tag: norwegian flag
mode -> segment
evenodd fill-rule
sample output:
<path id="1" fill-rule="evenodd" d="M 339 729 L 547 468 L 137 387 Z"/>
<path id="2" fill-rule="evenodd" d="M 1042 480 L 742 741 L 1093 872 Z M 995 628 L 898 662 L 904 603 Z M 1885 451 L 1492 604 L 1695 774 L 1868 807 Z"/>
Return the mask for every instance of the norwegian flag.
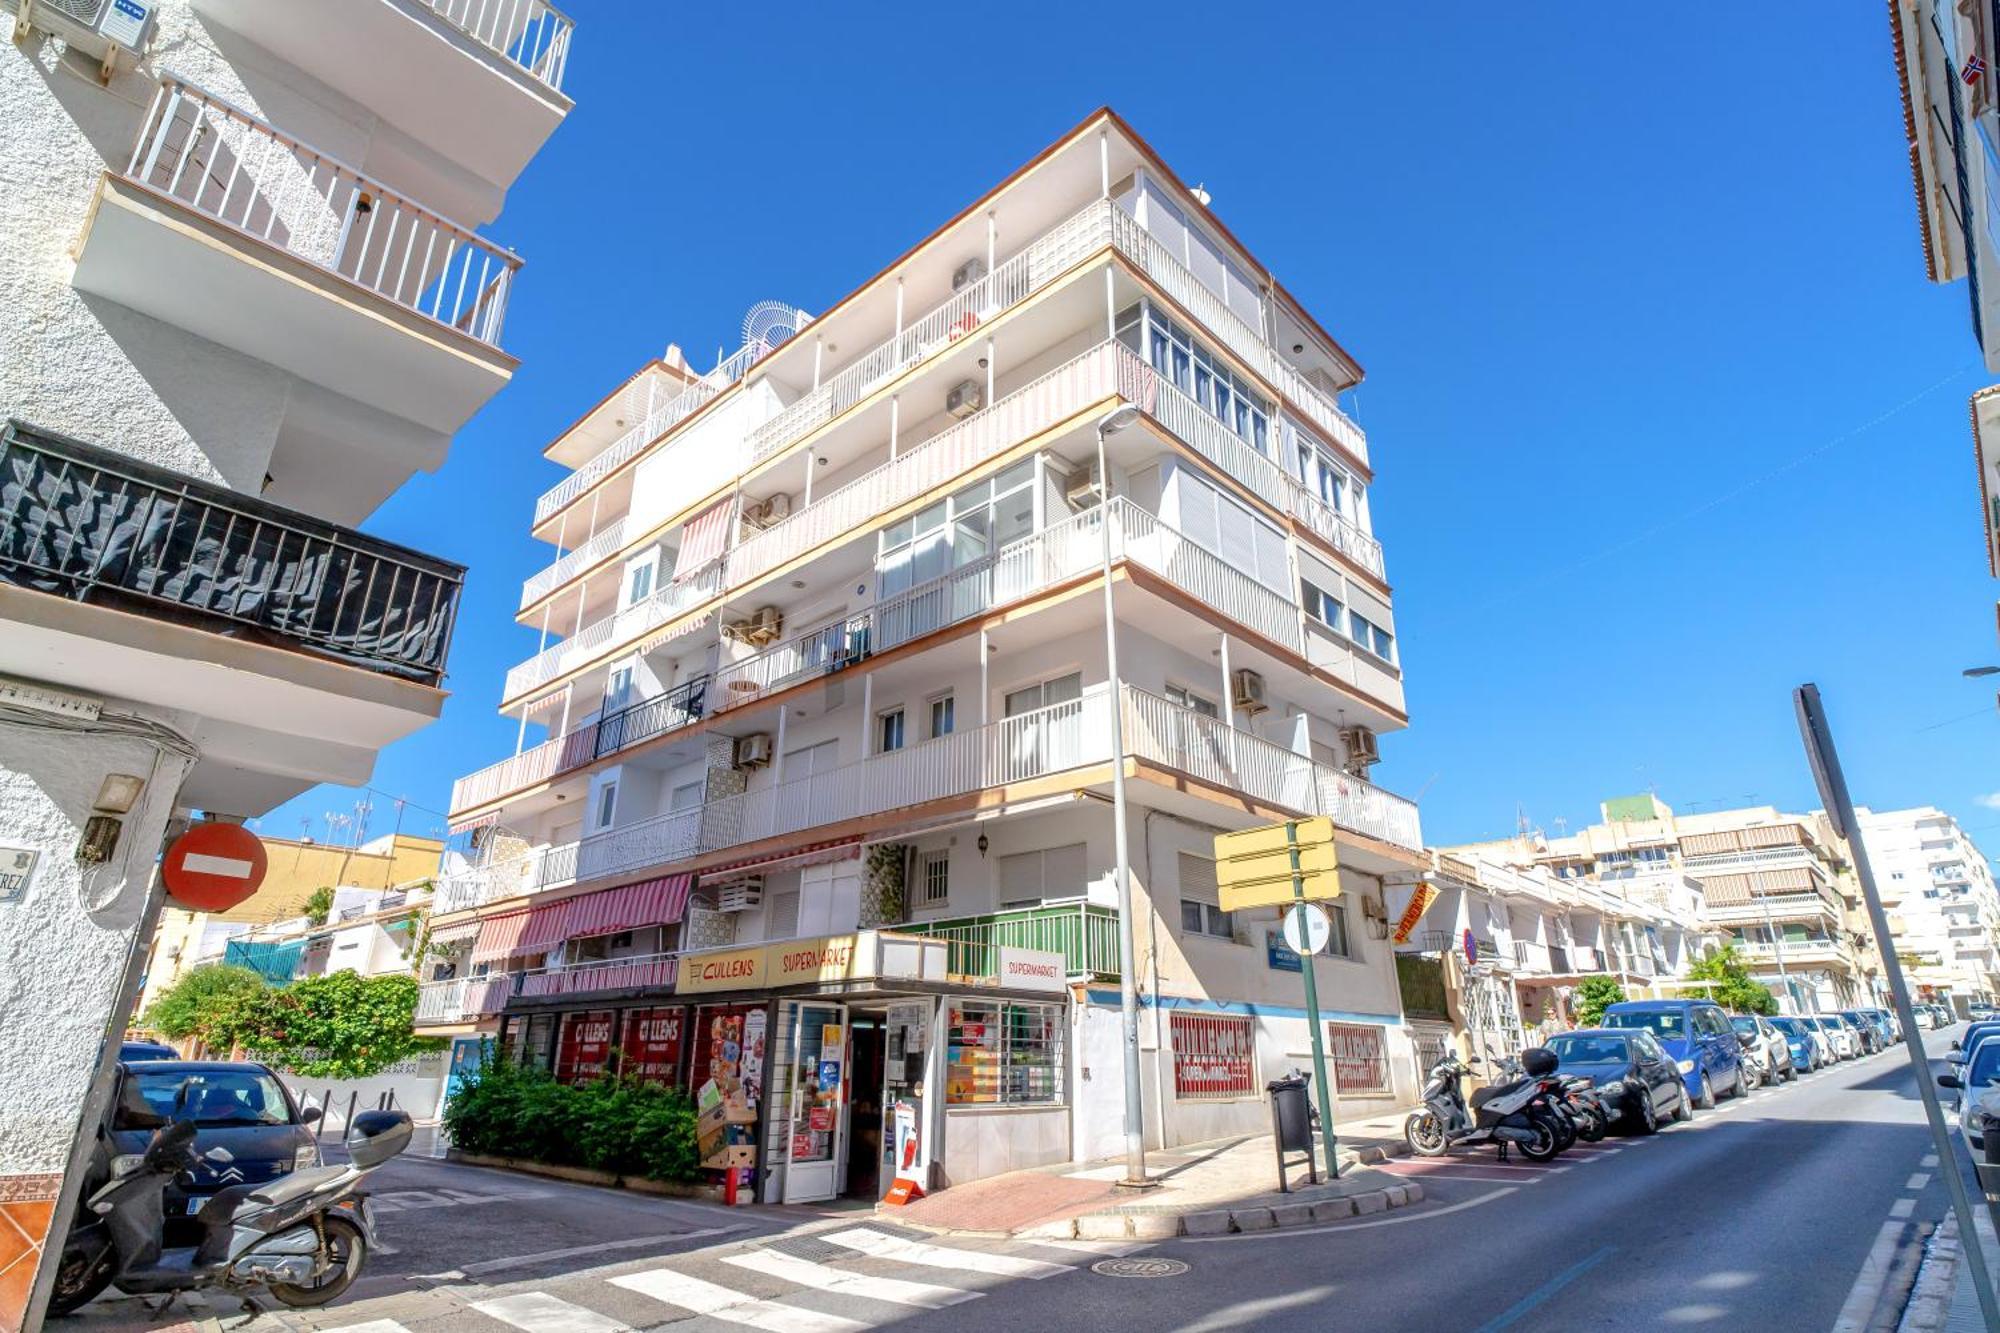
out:
<path id="1" fill-rule="evenodd" d="M 1976 84 L 1986 72 L 1986 63 L 1982 56 L 1975 53 L 1966 60 L 1961 70 L 1961 77 L 1963 82 L 1968 85 Z"/>

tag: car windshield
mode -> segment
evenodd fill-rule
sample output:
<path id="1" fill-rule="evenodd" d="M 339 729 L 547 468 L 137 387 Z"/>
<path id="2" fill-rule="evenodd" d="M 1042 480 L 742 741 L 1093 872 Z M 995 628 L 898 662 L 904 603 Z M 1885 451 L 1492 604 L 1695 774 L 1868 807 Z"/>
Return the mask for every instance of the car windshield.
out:
<path id="1" fill-rule="evenodd" d="M 1677 1039 L 1685 1035 L 1684 1014 L 1675 1010 L 1617 1012 L 1606 1014 L 1604 1021 L 1605 1026 L 1612 1028 L 1628 1028 L 1649 1030 L 1661 1037 Z"/>
<path id="2" fill-rule="evenodd" d="M 1732 1017 L 1731 1025 L 1740 1036 L 1753 1037 L 1761 1035 L 1755 1018 L 1747 1017 Z"/>
<path id="3" fill-rule="evenodd" d="M 1975 1054 L 1962 1079 L 1966 1087 L 1973 1088 L 2000 1083 L 2000 1042 L 1989 1041 L 1983 1044 Z"/>
<path id="4" fill-rule="evenodd" d="M 1548 1049 L 1554 1053 L 1562 1064 L 1622 1063 L 1630 1060 L 1626 1040 L 1618 1037 L 1574 1034 L 1558 1034 L 1546 1043 Z"/>
<path id="5" fill-rule="evenodd" d="M 1802 1023 L 1796 1018 L 1779 1017 L 1768 1020 L 1781 1032 L 1788 1036 L 1796 1037 L 1805 1035 L 1805 1029 Z"/>
<path id="6" fill-rule="evenodd" d="M 190 1120 L 198 1126 L 279 1125 L 291 1122 L 291 1114 L 280 1085 L 268 1072 L 252 1069 L 159 1070 L 135 1069 L 127 1077 L 154 1115 L 174 1120 Z M 120 1123 L 118 1128 L 138 1128 L 144 1125 Z"/>

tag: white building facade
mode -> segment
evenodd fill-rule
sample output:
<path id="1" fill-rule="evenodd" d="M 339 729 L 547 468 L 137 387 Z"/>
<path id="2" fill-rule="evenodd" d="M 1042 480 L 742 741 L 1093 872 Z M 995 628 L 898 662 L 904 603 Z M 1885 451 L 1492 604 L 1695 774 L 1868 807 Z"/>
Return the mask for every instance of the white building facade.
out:
<path id="1" fill-rule="evenodd" d="M 477 25 L 419 0 L 120 0 L 116 5 L 7 1 L 0 55 L 0 111 L 10 127 L 0 166 L 0 594 L 0 914 L 0 1067 L 9 1071 L 0 1148 L 0 1202 L 36 1247 L 1 1266 L 0 1329 L 33 1321 L 24 1281 L 40 1260 L 100 1050 L 113 1051 L 159 899 L 151 872 L 165 835 L 190 819 L 254 817 L 319 782 L 365 782 L 380 749 L 436 717 L 462 569 L 354 529 L 415 471 L 437 468 L 454 433 L 513 373 L 501 336 L 518 258 L 480 236 L 518 173 L 570 108 L 560 86 L 570 24 L 539 2 L 512 6 L 506 22 Z"/>
<path id="2" fill-rule="evenodd" d="M 1345 1114 L 1388 1108 L 1410 1097 L 1416 1076 L 1386 935 L 1424 864 L 1415 806 L 1364 779 L 1379 734 L 1405 725 L 1400 644 L 1369 505 L 1369 446 L 1337 401 L 1361 371 L 1126 124 L 1107 111 L 1085 122 L 817 319 L 770 303 L 753 313 L 743 349 L 704 375 L 673 359 L 643 368 L 547 450 L 572 473 L 538 501 L 532 529 L 557 552 L 523 590 L 519 617 L 541 647 L 507 675 L 501 710 L 523 722 L 520 752 L 459 781 L 454 825 L 479 830 L 479 863 L 441 880 L 420 1027 L 504 1047 L 569 1079 L 617 1068 L 700 1090 L 712 1080 L 732 1110 L 727 1141 L 707 1159 L 771 1202 L 880 1196 L 899 1173 L 933 1189 L 1018 1167 L 1090 1158 L 1122 1147 L 1119 876 L 1132 884 L 1146 1136 L 1158 1145 L 1268 1128 L 1264 1081 L 1308 1058 L 1298 958 L 1282 948 L 1274 912 L 1221 912 L 1211 856 L 1214 833 L 1292 814 L 1331 814 L 1344 867 L 1334 952 L 1314 960 Z"/>
<path id="3" fill-rule="evenodd" d="M 1932 806 L 1879 812 L 1864 807 L 1857 810 L 1857 824 L 1888 916 L 1896 951 L 1904 960 L 1910 983 L 1921 998 L 1942 1002 L 1992 1001 L 2000 991 L 2000 895 L 1985 857 L 1950 815 Z"/>

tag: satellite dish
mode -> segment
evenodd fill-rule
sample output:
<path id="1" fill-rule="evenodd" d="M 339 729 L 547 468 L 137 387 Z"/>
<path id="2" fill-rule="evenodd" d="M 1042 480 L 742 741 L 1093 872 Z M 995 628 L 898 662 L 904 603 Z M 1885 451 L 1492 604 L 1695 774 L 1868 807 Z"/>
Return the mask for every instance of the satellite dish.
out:
<path id="1" fill-rule="evenodd" d="M 792 338 L 804 322 L 803 312 L 783 302 L 767 300 L 754 304 L 747 313 L 743 323 L 743 340 L 746 345 L 762 345 L 773 348 Z"/>

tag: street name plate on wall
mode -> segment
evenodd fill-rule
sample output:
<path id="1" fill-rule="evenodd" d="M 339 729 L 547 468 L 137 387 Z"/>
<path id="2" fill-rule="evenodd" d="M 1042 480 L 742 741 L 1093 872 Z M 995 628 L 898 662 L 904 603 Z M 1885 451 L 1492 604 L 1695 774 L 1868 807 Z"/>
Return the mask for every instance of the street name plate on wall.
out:
<path id="1" fill-rule="evenodd" d="M 40 854 L 39 850 L 0 846 L 0 904 L 17 902 L 24 898 L 33 878 Z"/>

